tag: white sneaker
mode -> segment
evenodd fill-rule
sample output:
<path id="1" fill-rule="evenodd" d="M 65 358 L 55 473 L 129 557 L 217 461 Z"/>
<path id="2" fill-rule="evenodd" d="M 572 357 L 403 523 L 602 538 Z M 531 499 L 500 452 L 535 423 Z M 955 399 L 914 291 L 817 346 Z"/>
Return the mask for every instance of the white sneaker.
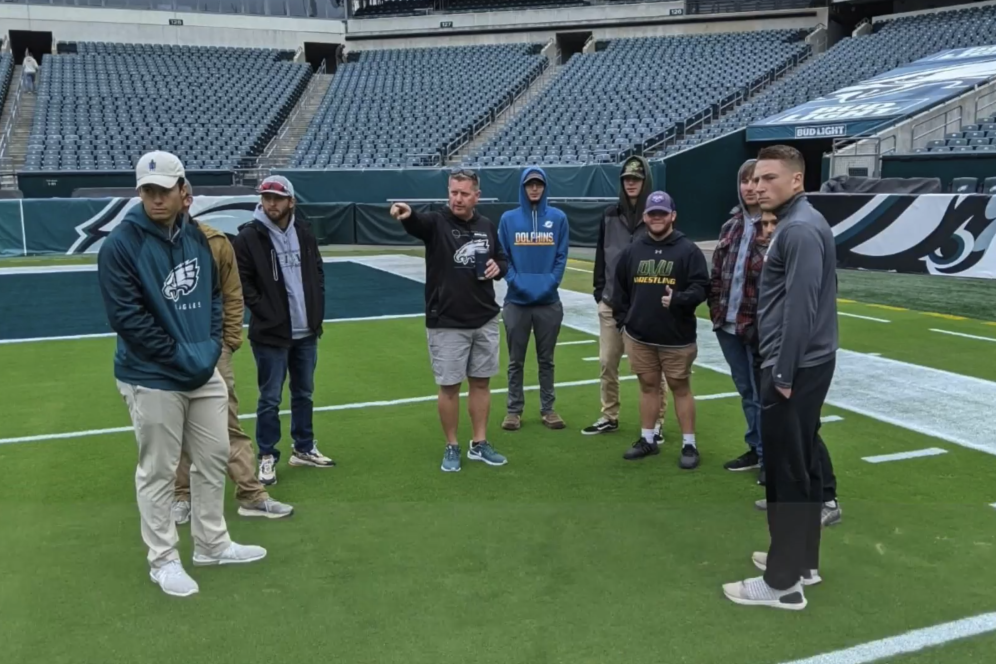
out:
<path id="1" fill-rule="evenodd" d="M 275 458 L 271 455 L 266 455 L 261 458 L 259 462 L 258 477 L 260 483 L 266 486 L 271 486 L 276 484 L 277 480 L 275 468 L 276 462 Z"/>
<path id="2" fill-rule="evenodd" d="M 180 561 L 174 560 L 157 569 L 150 569 L 150 577 L 153 582 L 158 584 L 166 594 L 178 597 L 186 597 L 198 593 L 199 589 L 198 585 L 185 571 Z"/>
<path id="3" fill-rule="evenodd" d="M 256 503 L 242 503 L 238 509 L 238 514 L 245 517 L 261 517 L 271 519 L 277 519 L 292 516 L 294 511 L 293 507 L 287 504 L 282 503 L 271 498 Z"/>
<path id="4" fill-rule="evenodd" d="M 812 586 L 821 583 L 822 579 L 816 569 L 805 572 L 801 579 L 802 586 Z M 754 552 L 752 555 L 752 562 L 760 571 L 766 571 L 768 554 L 765 552 Z"/>
<path id="5" fill-rule="evenodd" d="M 217 556 L 213 556 L 206 554 L 195 552 L 193 556 L 193 565 L 198 566 L 237 564 L 255 562 L 264 558 L 267 553 L 265 549 L 261 547 L 253 545 L 243 545 L 232 542 L 227 549 Z"/>
<path id="6" fill-rule="evenodd" d="M 190 521 L 191 513 L 191 503 L 188 501 L 174 501 L 171 512 L 174 522 L 178 525 L 186 524 Z"/>
<path id="7" fill-rule="evenodd" d="M 806 607 L 807 603 L 801 583 L 797 583 L 785 590 L 777 590 L 771 587 L 765 582 L 763 576 L 732 583 L 722 585 L 725 596 L 736 604 L 748 606 L 764 606 L 782 609 L 800 611 Z"/>
<path id="8" fill-rule="evenodd" d="M 312 449 L 306 453 L 294 451 L 289 460 L 289 465 L 296 466 L 302 466 L 324 468 L 335 467 L 336 463 L 330 458 L 324 455 L 318 450 L 317 445 L 313 445 Z"/>

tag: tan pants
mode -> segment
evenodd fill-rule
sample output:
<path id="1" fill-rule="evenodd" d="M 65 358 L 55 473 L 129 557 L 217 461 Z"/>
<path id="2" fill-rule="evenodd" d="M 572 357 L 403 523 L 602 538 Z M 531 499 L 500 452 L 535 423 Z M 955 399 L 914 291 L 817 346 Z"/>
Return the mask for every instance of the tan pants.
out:
<path id="1" fill-rule="evenodd" d="M 253 452 L 251 440 L 242 428 L 238 417 L 239 404 L 235 389 L 235 380 L 232 362 L 232 352 L 226 345 L 218 362 L 217 368 L 227 387 L 228 403 L 228 416 L 227 421 L 229 442 L 228 475 L 236 486 L 236 500 L 243 504 L 254 504 L 267 500 L 269 496 L 255 474 L 255 456 Z M 175 500 L 190 502 L 190 457 L 184 452 L 181 457 L 176 476 L 175 493 Z"/>
<path id="2" fill-rule="evenodd" d="M 176 473 L 182 451 L 186 451 L 193 461 L 191 482 L 192 500 L 191 530 L 196 553 L 219 555 L 231 544 L 223 512 L 226 464 L 229 446 L 226 424 L 227 395 L 223 379 L 217 370 L 204 386 L 189 392 L 163 391 L 116 382 L 129 410 L 138 443 L 138 461 L 135 479 L 142 536 L 147 547 L 149 564 L 154 569 L 180 558 L 177 551 L 178 533 L 171 514 Z"/>
<path id="3" fill-rule="evenodd" d="M 618 422 L 620 409 L 619 390 L 619 368 L 624 349 L 623 335 L 618 329 L 610 307 L 605 302 L 598 302 L 599 328 L 599 345 L 600 381 L 602 416 L 607 419 Z M 663 429 L 667 409 L 667 389 L 663 387 L 660 422 Z"/>

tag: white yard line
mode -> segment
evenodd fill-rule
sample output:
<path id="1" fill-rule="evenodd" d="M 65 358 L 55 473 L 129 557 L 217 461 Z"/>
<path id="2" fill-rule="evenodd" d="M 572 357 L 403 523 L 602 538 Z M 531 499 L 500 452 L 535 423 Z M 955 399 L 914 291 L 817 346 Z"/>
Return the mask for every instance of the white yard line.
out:
<path id="1" fill-rule="evenodd" d="M 838 316 L 842 316 L 870 321 L 880 323 L 891 323 L 891 321 L 886 319 L 879 318 L 861 315 L 838 311 Z"/>
<path id="2" fill-rule="evenodd" d="M 959 640 L 990 633 L 996 631 L 996 611 L 908 632 L 897 636 L 885 638 L 849 648 L 807 658 L 795 660 L 782 664 L 868 664 L 889 658 L 933 648 Z"/>
<path id="3" fill-rule="evenodd" d="M 114 427 L 108 428 L 0 439 L 0 445 L 86 437 L 130 432 L 133 427 Z M 436 393 L 424 396 L 385 400 L 339 404 L 314 408 L 314 412 L 331 412 L 369 408 L 388 407 L 436 401 L 437 397 Z M 564 388 L 595 385 L 599 384 L 600 379 L 587 379 L 583 380 L 555 383 L 555 388 Z M 736 392 L 696 395 L 695 400 L 705 401 L 723 399 L 738 396 Z M 256 413 L 239 414 L 239 420 L 257 419 Z M 493 395 L 507 393 L 508 388 L 498 388 L 490 390 Z M 538 385 L 524 386 L 524 391 L 539 391 Z M 620 381 L 635 380 L 636 376 L 621 376 Z M 291 410 L 281 410 L 280 415 L 289 415 Z M 467 393 L 461 393 L 461 397 L 467 397 Z"/>
<path id="4" fill-rule="evenodd" d="M 996 342 L 996 338 L 975 335 L 940 329 L 930 328 L 930 331 L 969 339 L 992 342 Z"/>
<path id="5" fill-rule="evenodd" d="M 592 272 L 594 271 L 581 268 L 578 268 L 570 266 L 566 266 L 566 269 L 569 270 L 586 273 L 590 274 L 594 273 Z"/>
<path id="6" fill-rule="evenodd" d="M 934 447 L 891 454 L 863 457 L 864 461 L 874 464 L 940 455 L 948 453 L 944 449 Z"/>
<path id="7" fill-rule="evenodd" d="M 821 418 L 821 423 L 831 423 L 843 421 L 844 419 L 843 417 L 836 415 L 828 415 L 830 416 L 825 416 Z"/>
<path id="8" fill-rule="evenodd" d="M 584 345 L 597 343 L 597 341 L 593 339 L 584 340 L 568 341 L 558 342 L 555 346 L 563 346 Z"/>
<path id="9" fill-rule="evenodd" d="M 111 332 L 107 333 L 99 333 L 95 334 L 17 339 L 4 339 L 0 340 L 0 345 L 54 341 L 71 341 L 102 338 L 115 337 L 116 333 Z M 425 313 L 383 315 L 364 317 L 346 318 L 326 319 L 322 321 L 325 324 L 388 320 L 412 318 L 423 318 Z M 243 325 L 243 329 L 248 328 L 248 325 Z"/>
<path id="10" fill-rule="evenodd" d="M 593 362 L 598 361 L 601 359 L 597 356 L 593 356 L 595 357 L 588 357 L 582 358 L 582 361 L 589 362 Z M 623 354 L 620 359 L 628 359 L 628 355 L 627 354 Z"/>

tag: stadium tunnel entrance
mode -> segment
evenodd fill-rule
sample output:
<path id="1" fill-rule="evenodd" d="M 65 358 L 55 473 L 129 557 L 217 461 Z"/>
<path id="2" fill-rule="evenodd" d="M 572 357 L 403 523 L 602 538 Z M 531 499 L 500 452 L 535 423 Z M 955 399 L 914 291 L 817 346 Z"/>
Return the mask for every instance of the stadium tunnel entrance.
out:
<path id="1" fill-rule="evenodd" d="M 318 70 L 323 60 L 326 62 L 326 73 L 333 74 L 337 71 L 337 66 L 345 60 L 344 49 L 344 45 L 336 43 L 328 43 L 304 42 L 304 55 L 305 59 L 311 66 L 313 72 Z"/>
<path id="2" fill-rule="evenodd" d="M 15 30 L 9 30 L 11 51 L 16 65 L 21 65 L 25 55 L 25 50 L 30 51 L 40 65 L 43 57 L 52 52 L 53 37 L 51 32 Z"/>
<path id="3" fill-rule="evenodd" d="M 800 151 L 805 161 L 805 181 L 804 185 L 807 192 L 818 192 L 824 180 L 824 155 L 833 152 L 833 138 L 827 139 L 785 140 L 777 141 L 777 143 L 793 147 Z M 754 157 L 763 147 L 777 144 L 771 141 L 749 141 L 748 149 Z"/>
<path id="4" fill-rule="evenodd" d="M 585 45 L 592 35 L 590 31 L 578 32 L 556 33 L 557 46 L 560 52 L 560 64 L 566 64 L 573 55 L 582 53 Z"/>

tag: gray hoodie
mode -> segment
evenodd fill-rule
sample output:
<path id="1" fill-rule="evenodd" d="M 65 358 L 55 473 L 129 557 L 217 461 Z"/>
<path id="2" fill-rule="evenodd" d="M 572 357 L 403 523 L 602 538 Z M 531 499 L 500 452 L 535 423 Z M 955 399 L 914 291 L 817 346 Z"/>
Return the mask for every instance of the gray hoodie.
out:
<path id="1" fill-rule="evenodd" d="M 268 229 L 287 290 L 293 340 L 312 336 L 308 325 L 301 265 L 301 252 L 299 239 L 295 226 L 295 219 L 293 215 L 285 230 L 281 229 L 267 217 L 261 206 L 257 206 L 254 217 Z"/>
<path id="2" fill-rule="evenodd" d="M 737 247 L 731 247 L 730 250 L 736 252 L 736 259 L 725 320 L 724 330 L 732 334 L 736 334 L 736 323 L 744 293 L 744 284 L 746 280 L 746 268 L 755 234 L 755 222 L 759 219 L 760 214 L 752 215 L 749 210 L 741 194 L 740 183 L 745 170 L 754 166 L 756 159 L 749 159 L 740 167 L 737 177 L 737 192 L 739 204 L 739 210 L 744 228 L 740 243 Z"/>
<path id="3" fill-rule="evenodd" d="M 797 369 L 820 365 L 833 359 L 838 349 L 838 331 L 836 301 L 836 257 L 834 236 L 826 220 L 808 201 L 804 193 L 800 193 L 774 212 L 779 221 L 768 250 L 759 288 L 758 321 L 762 368 L 772 367 L 775 386 L 791 389 Z"/>

